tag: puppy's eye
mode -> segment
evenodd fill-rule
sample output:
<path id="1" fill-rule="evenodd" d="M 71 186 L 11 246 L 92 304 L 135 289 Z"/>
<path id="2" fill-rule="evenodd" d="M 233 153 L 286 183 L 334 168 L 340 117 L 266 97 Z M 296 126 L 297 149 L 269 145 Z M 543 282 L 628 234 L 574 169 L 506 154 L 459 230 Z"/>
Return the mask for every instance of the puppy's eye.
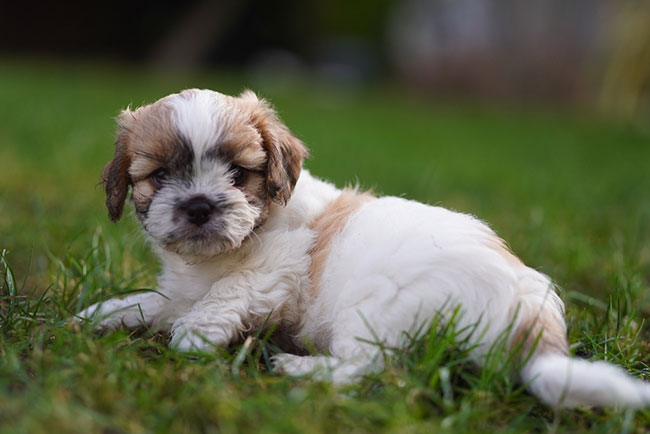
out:
<path id="1" fill-rule="evenodd" d="M 168 171 L 164 168 L 159 168 L 154 171 L 150 173 L 148 177 L 157 188 L 160 188 L 166 179 L 168 175 Z"/>
<path id="2" fill-rule="evenodd" d="M 246 178 L 247 170 L 240 166 L 234 164 L 230 164 L 230 171 L 229 169 L 233 182 L 234 186 L 238 187 L 242 186 Z"/>

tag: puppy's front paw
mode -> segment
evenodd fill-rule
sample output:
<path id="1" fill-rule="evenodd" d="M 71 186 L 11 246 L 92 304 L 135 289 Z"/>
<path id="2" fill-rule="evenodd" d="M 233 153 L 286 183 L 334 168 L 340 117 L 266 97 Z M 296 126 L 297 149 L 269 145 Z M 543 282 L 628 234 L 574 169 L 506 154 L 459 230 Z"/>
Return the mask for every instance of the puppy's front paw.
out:
<path id="1" fill-rule="evenodd" d="M 189 330 L 185 332 L 183 332 L 176 330 L 172 335 L 169 346 L 176 350 L 184 352 L 209 351 L 214 350 L 214 346 L 209 343 L 206 338 L 201 335 L 197 332 Z"/>
<path id="2" fill-rule="evenodd" d="M 298 377 L 309 376 L 314 380 L 331 382 L 337 385 L 346 385 L 357 381 L 364 375 L 372 370 L 372 365 L 371 361 L 364 358 L 360 358 L 355 360 L 343 360 L 327 356 L 299 356 L 291 354 L 283 353 L 272 356 L 273 369 L 276 373 L 280 373 Z"/>
<path id="3" fill-rule="evenodd" d="M 327 357 L 322 357 L 300 356 L 287 353 L 275 354 L 271 359 L 273 364 L 273 371 L 279 373 L 297 377 L 318 374 L 317 379 L 326 377 L 330 367 L 327 362 Z"/>
<path id="4" fill-rule="evenodd" d="M 217 333 L 213 330 L 208 330 L 198 326 L 194 326 L 187 322 L 179 320 L 173 326 L 171 340 L 169 346 L 174 349 L 185 352 L 213 352 L 219 346 L 223 345 L 222 333 Z"/>
<path id="5" fill-rule="evenodd" d="M 273 365 L 273 371 L 280 374 L 286 374 L 292 376 L 303 376 L 312 372 L 308 369 L 303 369 L 302 358 L 301 356 L 285 353 L 281 353 L 270 357 Z"/>

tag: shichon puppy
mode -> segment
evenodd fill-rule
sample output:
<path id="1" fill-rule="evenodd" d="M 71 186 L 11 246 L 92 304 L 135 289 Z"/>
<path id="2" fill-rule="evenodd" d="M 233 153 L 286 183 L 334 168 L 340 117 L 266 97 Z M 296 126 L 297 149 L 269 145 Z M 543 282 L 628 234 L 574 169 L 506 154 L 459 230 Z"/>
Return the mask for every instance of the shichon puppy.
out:
<path id="1" fill-rule="evenodd" d="M 494 343 L 505 337 L 509 349 L 522 348 L 521 379 L 536 397 L 551 406 L 601 405 L 642 406 L 650 404 L 650 386 L 625 374 L 622 370 L 606 363 L 569 358 L 563 304 L 548 277 L 522 263 L 486 224 L 472 216 L 395 197 L 379 197 L 354 189 L 340 189 L 301 168 L 308 151 L 280 120 L 269 104 L 248 90 L 236 98 L 208 90 L 191 89 L 165 97 L 154 103 L 119 114 L 115 155 L 103 172 L 109 215 L 114 222 L 120 218 L 130 189 L 135 212 L 163 265 L 156 290 L 96 304 L 79 313 L 79 317 L 95 320 L 100 330 L 139 326 L 143 323 L 171 332 L 170 346 L 182 351 L 210 350 L 237 342 L 269 321 L 277 325 L 280 336 L 295 348 L 315 348 L 321 355 L 278 354 L 273 359 L 276 371 L 292 375 L 316 374 L 337 383 L 345 383 L 382 368 L 379 342 L 393 348 L 404 344 L 407 334 L 423 329 L 437 315 L 447 320 L 458 310 L 458 329 L 474 331 L 467 341 L 479 366 Z"/>

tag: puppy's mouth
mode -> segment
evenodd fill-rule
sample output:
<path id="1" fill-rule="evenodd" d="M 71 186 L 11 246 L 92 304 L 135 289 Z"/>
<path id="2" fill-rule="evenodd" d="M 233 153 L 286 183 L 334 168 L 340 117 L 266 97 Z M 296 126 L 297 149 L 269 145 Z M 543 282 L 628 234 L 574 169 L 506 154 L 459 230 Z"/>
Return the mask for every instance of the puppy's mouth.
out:
<path id="1" fill-rule="evenodd" d="M 235 244 L 226 234 L 226 228 L 219 218 L 215 218 L 210 223 L 198 227 L 190 224 L 183 224 L 182 227 L 167 235 L 161 242 L 162 247 L 167 250 L 180 254 L 190 254 L 200 256 L 204 255 L 207 250 L 213 255 L 216 249 L 219 253 L 233 249 Z"/>
<path id="2" fill-rule="evenodd" d="M 182 256 L 208 258 L 237 249 L 252 232 L 260 214 L 260 210 L 250 205 L 243 196 L 228 197 L 224 195 L 212 196 L 201 194 L 197 194 L 188 198 L 155 204 L 155 212 L 143 221 L 144 228 L 152 238 L 162 249 Z"/>

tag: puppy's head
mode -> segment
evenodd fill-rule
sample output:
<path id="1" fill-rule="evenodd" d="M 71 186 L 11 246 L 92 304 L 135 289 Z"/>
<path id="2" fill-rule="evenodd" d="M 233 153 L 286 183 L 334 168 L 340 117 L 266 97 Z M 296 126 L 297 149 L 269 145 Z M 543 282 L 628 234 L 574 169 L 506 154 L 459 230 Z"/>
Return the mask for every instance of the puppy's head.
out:
<path id="1" fill-rule="evenodd" d="M 115 146 L 115 156 L 104 169 L 103 180 L 107 196 L 106 203 L 111 220 L 116 221 L 120 218 L 130 187 L 136 214 L 148 235 L 164 249 L 186 256 L 209 257 L 237 248 L 255 228 L 264 221 L 273 202 L 283 205 L 288 201 L 298 178 L 303 160 L 307 155 L 307 149 L 280 121 L 271 107 L 248 90 L 238 97 L 230 97 L 213 91 L 192 89 L 168 96 L 134 111 L 126 109 L 118 117 L 119 130 Z"/>

